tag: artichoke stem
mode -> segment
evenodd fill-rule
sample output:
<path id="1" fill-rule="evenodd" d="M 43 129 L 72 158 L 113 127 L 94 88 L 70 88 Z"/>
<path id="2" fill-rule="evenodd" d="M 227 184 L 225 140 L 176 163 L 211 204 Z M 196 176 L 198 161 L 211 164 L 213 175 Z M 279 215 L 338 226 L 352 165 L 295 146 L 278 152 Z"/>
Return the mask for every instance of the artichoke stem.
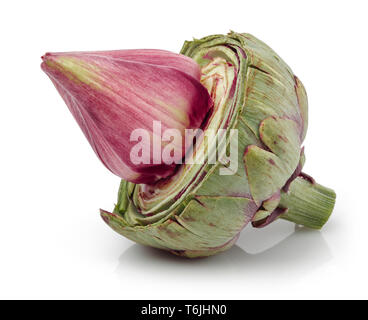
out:
<path id="1" fill-rule="evenodd" d="M 287 193 L 282 191 L 279 207 L 288 208 L 287 212 L 280 216 L 282 218 L 300 225 L 315 229 L 321 229 L 327 221 L 333 210 L 335 202 L 336 196 L 335 192 L 332 190 L 323 186 L 313 182 L 313 180 L 306 179 L 301 176 L 299 176 L 291 183 L 290 188 Z"/>

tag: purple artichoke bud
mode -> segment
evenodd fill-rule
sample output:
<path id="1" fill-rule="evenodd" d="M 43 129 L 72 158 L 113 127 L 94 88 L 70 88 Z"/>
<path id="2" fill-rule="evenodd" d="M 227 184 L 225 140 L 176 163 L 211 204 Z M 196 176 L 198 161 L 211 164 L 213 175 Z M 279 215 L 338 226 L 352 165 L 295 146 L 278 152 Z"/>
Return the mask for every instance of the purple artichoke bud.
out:
<path id="1" fill-rule="evenodd" d="M 205 87 L 199 82 L 201 73 L 198 64 L 186 56 L 161 50 L 119 50 L 117 51 L 57 53 L 48 53 L 43 56 L 42 68 L 52 81 L 82 130 L 96 154 L 109 170 L 120 177 L 131 182 L 151 184 L 172 174 L 186 151 L 184 136 L 185 129 L 199 129 L 212 105 L 211 99 Z M 157 137 L 167 129 L 173 129 L 180 133 L 180 139 L 171 144 L 173 151 L 173 162 L 166 165 L 160 157 L 165 146 Z M 136 128 L 148 135 L 142 140 L 137 150 Z M 137 152 L 136 162 L 132 153 L 134 145 Z M 139 151 L 143 155 L 138 158 Z"/>

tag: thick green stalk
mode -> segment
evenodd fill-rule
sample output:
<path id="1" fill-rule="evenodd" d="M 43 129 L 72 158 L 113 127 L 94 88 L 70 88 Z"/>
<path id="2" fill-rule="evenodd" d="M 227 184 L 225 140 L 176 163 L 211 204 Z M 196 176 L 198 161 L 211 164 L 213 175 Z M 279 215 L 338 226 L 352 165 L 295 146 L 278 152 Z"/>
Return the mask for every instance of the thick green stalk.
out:
<path id="1" fill-rule="evenodd" d="M 326 223 L 330 216 L 334 207 L 336 196 L 335 192 L 332 190 L 316 183 L 313 183 L 305 179 L 298 177 L 291 183 L 289 191 L 287 193 L 283 192 L 281 194 L 281 200 L 279 206 L 280 207 L 289 209 L 280 217 L 286 220 L 315 229 L 321 229 L 325 223 Z"/>

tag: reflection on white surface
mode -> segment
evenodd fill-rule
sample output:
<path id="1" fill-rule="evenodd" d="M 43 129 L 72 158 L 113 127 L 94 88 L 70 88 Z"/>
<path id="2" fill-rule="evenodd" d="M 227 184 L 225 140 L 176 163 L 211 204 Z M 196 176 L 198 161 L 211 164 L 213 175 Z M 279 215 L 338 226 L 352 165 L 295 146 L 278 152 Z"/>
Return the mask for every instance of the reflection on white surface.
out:
<path id="1" fill-rule="evenodd" d="M 321 232 L 300 227 L 284 221 L 279 221 L 263 229 L 256 229 L 248 228 L 244 231 L 237 244 L 228 251 L 213 257 L 193 260 L 177 257 L 167 252 L 135 244 L 128 248 L 121 254 L 116 272 L 123 277 L 130 271 L 130 275 L 136 273 L 146 278 L 168 276 L 172 276 L 180 274 L 185 278 L 185 274 L 210 279 L 216 276 L 219 280 L 234 279 L 234 275 L 251 278 L 262 273 L 262 277 L 273 277 L 277 274 L 277 278 L 290 277 L 298 278 L 319 267 L 331 259 L 332 254 Z"/>

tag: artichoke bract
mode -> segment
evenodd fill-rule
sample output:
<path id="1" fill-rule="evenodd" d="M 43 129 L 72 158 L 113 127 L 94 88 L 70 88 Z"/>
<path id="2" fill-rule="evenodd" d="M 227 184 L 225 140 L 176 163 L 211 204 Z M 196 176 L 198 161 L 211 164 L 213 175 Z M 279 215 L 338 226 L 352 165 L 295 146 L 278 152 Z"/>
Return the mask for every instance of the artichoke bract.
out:
<path id="1" fill-rule="evenodd" d="M 286 64 L 270 47 L 251 35 L 231 32 L 227 35 L 216 35 L 185 42 L 181 54 L 195 61 L 200 69 L 199 81 L 209 94 L 211 103 L 205 96 L 198 100 L 208 107 L 206 116 L 201 116 L 201 133 L 192 145 L 191 156 L 198 157 L 203 161 L 188 161 L 176 166 L 170 174 L 161 179 L 152 180 L 148 183 L 135 183 L 134 179 L 120 181 L 117 203 L 112 213 L 101 209 L 101 216 L 112 229 L 135 242 L 169 251 L 177 255 L 193 258 L 213 255 L 228 249 L 235 243 L 244 227 L 250 223 L 258 229 L 280 218 L 311 228 L 320 229 L 327 221 L 333 209 L 336 195 L 333 190 L 317 184 L 312 177 L 302 172 L 305 159 L 303 143 L 307 130 L 308 122 L 307 95 L 301 82 Z M 235 166 L 229 163 L 227 154 L 236 151 Z M 215 139 L 205 138 L 206 132 L 216 132 Z M 219 151 L 219 143 L 223 146 L 224 152 Z M 215 162 L 212 154 L 218 155 Z"/>

